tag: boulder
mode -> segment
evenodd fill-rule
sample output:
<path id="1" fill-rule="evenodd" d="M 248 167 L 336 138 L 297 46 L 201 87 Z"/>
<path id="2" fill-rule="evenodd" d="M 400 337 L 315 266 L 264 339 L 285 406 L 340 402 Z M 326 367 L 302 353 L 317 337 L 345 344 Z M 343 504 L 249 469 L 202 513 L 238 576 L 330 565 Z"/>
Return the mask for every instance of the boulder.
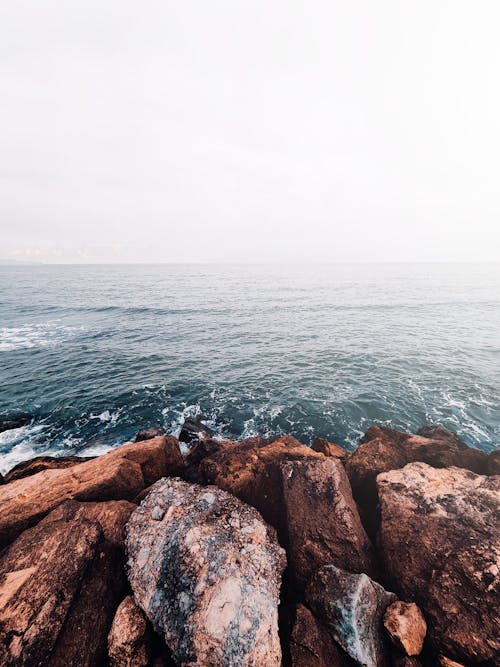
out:
<path id="1" fill-rule="evenodd" d="M 312 574 L 323 565 L 333 564 L 342 569 L 357 573 L 365 572 L 373 576 L 376 571 L 372 546 L 363 528 L 344 467 L 338 459 L 322 457 L 288 462 L 282 464 L 282 476 L 283 492 L 287 523 L 289 564 L 295 579 L 300 587 L 304 586 Z"/>
<path id="2" fill-rule="evenodd" d="M 384 625 L 389 637 L 394 645 L 409 656 L 416 656 L 420 654 L 422 650 L 427 628 L 425 620 L 418 606 L 414 603 L 408 603 L 400 601 L 396 601 L 387 608 L 383 619 Z"/>
<path id="3" fill-rule="evenodd" d="M 209 438 L 215 434 L 207 425 L 203 423 L 203 417 L 199 416 L 197 417 L 187 417 L 184 421 L 179 436 L 179 441 L 185 443 L 190 444 L 199 439 Z"/>
<path id="4" fill-rule="evenodd" d="M 430 423 L 417 431 L 417 435 L 436 440 L 446 441 L 451 445 L 461 449 L 467 449 L 466 443 L 455 433 L 438 424 Z"/>
<path id="5" fill-rule="evenodd" d="M 141 430 L 136 434 L 135 442 L 140 442 L 158 437 L 165 435 L 165 431 L 163 428 L 153 427 L 147 429 Z"/>
<path id="6" fill-rule="evenodd" d="M 176 662 L 182 665 L 196 664 L 205 667 L 219 667 L 223 665 L 267 667 L 281 665 L 281 651 L 278 633 L 278 608 L 281 574 L 286 564 L 284 551 L 278 545 L 273 529 L 265 524 L 257 512 L 231 495 L 215 487 L 202 487 L 176 479 L 159 480 L 128 522 L 126 540 L 128 555 L 129 579 L 136 603 L 142 608 L 158 633 L 163 634 Z"/>
<path id="7" fill-rule="evenodd" d="M 22 462 L 13 467 L 5 476 L 6 483 L 29 476 L 48 469 L 58 469 L 71 467 L 89 460 L 94 457 L 87 457 L 71 456 L 63 457 L 39 456 L 24 462 Z"/>
<path id="8" fill-rule="evenodd" d="M 329 633 L 317 620 L 309 609 L 300 603 L 296 610 L 296 617 L 292 632 L 290 643 L 291 667 L 347 667 L 356 664 L 345 655 L 335 643 Z"/>
<path id="9" fill-rule="evenodd" d="M 311 447 L 313 451 L 315 451 L 324 454 L 325 456 L 343 459 L 347 456 L 347 451 L 343 448 L 336 444 L 319 437 L 317 437 L 313 442 Z"/>
<path id="10" fill-rule="evenodd" d="M 428 635 L 435 650 L 466 664 L 491 664 L 500 659 L 500 637 L 495 613 L 500 593 L 498 570 L 500 551 L 500 525 L 498 520 L 500 505 L 500 477 L 480 476 L 461 468 L 436 469 L 424 463 L 412 463 L 401 469 L 378 475 L 378 486 L 381 509 L 380 547 L 391 585 L 404 599 L 415 601 L 425 614 L 428 626 Z"/>
<path id="11" fill-rule="evenodd" d="M 108 637 L 108 653 L 110 667 L 147 667 L 150 661 L 152 653 L 152 633 L 147 619 L 141 609 L 136 605 L 132 596 L 127 596 L 118 607 Z"/>
<path id="12" fill-rule="evenodd" d="M 362 667 L 381 667 L 385 664 L 387 655 L 384 649 L 382 619 L 388 605 L 396 600 L 396 596 L 372 580 L 365 574 L 353 574 L 340 569 L 331 564 L 319 569 L 311 579 L 305 591 L 306 602 L 315 615 L 323 621 L 335 640 L 346 653 Z"/>
<path id="13" fill-rule="evenodd" d="M 27 530 L 5 550 L 0 558 L 0 664 L 10 667 L 40 665 L 52 667 L 72 665 L 96 667 L 106 658 L 107 635 L 117 605 L 123 594 L 124 580 L 122 550 L 118 543 L 123 532 L 123 527 L 132 509 L 129 503 L 115 502 L 88 505 L 70 501 L 48 516 L 35 527 Z"/>
<path id="14" fill-rule="evenodd" d="M 484 471 L 487 461 L 486 454 L 480 450 L 469 448 L 453 434 L 440 427 L 428 427 L 422 432 L 436 435 L 432 438 L 421 435 L 408 434 L 384 427 L 375 426 L 370 428 L 362 439 L 359 447 L 346 459 L 346 467 L 355 499 L 358 504 L 362 520 L 369 535 L 374 538 L 378 529 L 380 520 L 376 483 L 376 478 L 378 474 L 403 467 L 411 462 L 422 461 L 439 468 L 455 465 L 479 472 Z"/>
<path id="15" fill-rule="evenodd" d="M 0 548 L 11 542 L 25 529 L 35 524 L 44 516 L 62 502 L 70 498 L 85 501 L 101 501 L 123 499 L 132 499 L 144 488 L 163 476 L 176 471 L 183 464 L 177 440 L 171 437 L 161 437 L 139 443 L 123 446 L 104 455 L 69 468 L 44 470 L 31 476 L 16 480 L 0 487 Z"/>
<path id="16" fill-rule="evenodd" d="M 187 481 L 195 483 L 199 483 L 202 481 L 199 470 L 200 464 L 205 458 L 212 456 L 224 449 L 230 447 L 235 446 L 236 443 L 229 441 L 221 441 L 210 438 L 203 438 L 194 443 L 184 457 L 184 467 L 180 475 Z"/>
<path id="17" fill-rule="evenodd" d="M 323 455 L 313 451 L 292 437 L 284 435 L 271 441 L 260 438 L 252 438 L 235 445 L 230 448 L 225 448 L 202 461 L 199 468 L 201 478 L 205 483 L 214 484 L 227 491 L 259 510 L 266 521 L 276 528 L 281 545 L 286 546 L 287 540 L 286 515 L 283 497 L 281 465 L 288 461 L 312 458 L 323 460 Z"/>

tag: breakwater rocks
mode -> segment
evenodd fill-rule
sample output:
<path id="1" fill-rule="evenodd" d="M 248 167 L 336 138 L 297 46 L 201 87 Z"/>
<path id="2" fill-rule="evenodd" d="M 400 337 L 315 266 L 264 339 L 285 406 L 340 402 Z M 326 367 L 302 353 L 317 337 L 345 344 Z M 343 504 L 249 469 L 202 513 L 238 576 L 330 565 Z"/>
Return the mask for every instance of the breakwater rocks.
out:
<path id="1" fill-rule="evenodd" d="M 146 431 L 138 441 L 93 459 L 39 457 L 8 473 L 0 489 L 0 664 L 5 666 L 218 667 L 348 667 L 402 667 L 500 664 L 498 613 L 500 594 L 500 485 L 498 453 L 488 454 L 468 447 L 443 427 L 431 426 L 414 435 L 372 426 L 354 453 L 319 438 L 310 449 L 290 436 L 225 443 L 201 436 L 183 456 L 176 438 Z"/>

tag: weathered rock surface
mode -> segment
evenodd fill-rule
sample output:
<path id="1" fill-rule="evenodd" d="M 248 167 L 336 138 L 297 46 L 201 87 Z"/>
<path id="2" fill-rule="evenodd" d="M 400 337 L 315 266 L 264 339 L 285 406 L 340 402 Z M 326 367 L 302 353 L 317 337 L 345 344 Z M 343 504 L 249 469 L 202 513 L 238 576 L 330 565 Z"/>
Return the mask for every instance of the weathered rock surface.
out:
<path id="1" fill-rule="evenodd" d="M 163 428 L 154 427 L 146 429 L 140 430 L 137 434 L 135 438 L 135 442 L 140 442 L 158 437 L 165 435 L 165 431 Z"/>
<path id="2" fill-rule="evenodd" d="M 144 488 L 165 475 L 178 469 L 183 464 L 177 440 L 171 437 L 161 437 L 139 443 L 126 445 L 95 459 L 64 469 L 45 470 L 25 478 L 14 481 L 0 487 L 0 548 L 12 541 L 25 529 L 34 524 L 63 501 L 70 498 L 88 501 L 102 500 L 132 499 Z"/>
<path id="3" fill-rule="evenodd" d="M 335 640 L 349 656 L 360 665 L 367 667 L 382 667 L 386 659 L 383 643 L 382 618 L 388 605 L 396 600 L 396 596 L 372 580 L 365 574 L 350 574 L 330 564 L 319 569 L 309 582 L 305 594 L 306 602 L 318 618 L 323 621 Z"/>
<path id="4" fill-rule="evenodd" d="M 343 448 L 336 444 L 319 437 L 316 437 L 311 446 L 312 450 L 323 454 L 326 456 L 343 459 L 347 456 L 347 451 Z"/>
<path id="5" fill-rule="evenodd" d="M 396 601 L 387 607 L 383 620 L 385 628 L 393 644 L 409 656 L 416 656 L 420 654 L 422 650 L 427 628 L 425 620 L 418 606 L 414 603 L 408 603 L 400 601 Z"/>
<path id="6" fill-rule="evenodd" d="M 206 458 L 212 456 L 222 450 L 230 447 L 234 447 L 236 443 L 229 441 L 221 441 L 210 438 L 205 438 L 195 442 L 184 457 L 184 467 L 181 473 L 182 477 L 187 481 L 195 483 L 203 482 L 199 471 L 200 463 Z"/>
<path id="7" fill-rule="evenodd" d="M 291 663 L 292 667 L 348 667 L 355 664 L 339 649 L 326 629 L 322 627 L 309 609 L 300 603 L 296 610 L 296 617 L 291 637 L 290 644 Z"/>
<path id="8" fill-rule="evenodd" d="M 229 494 L 215 487 L 202 487 L 174 479 L 166 479 L 158 482 L 138 509 L 134 511 L 128 524 L 126 541 L 129 558 L 129 579 L 136 601 L 146 614 L 158 632 L 162 633 L 177 662 L 182 665 L 198 665 L 206 667 L 243 667 L 280 665 L 281 651 L 277 625 L 277 610 L 282 571 L 285 565 L 284 553 L 277 543 L 273 529 L 266 525 L 256 511 Z"/>
<path id="9" fill-rule="evenodd" d="M 439 665 L 442 667 L 464 667 L 466 666 L 461 663 L 459 663 L 444 656 L 439 656 Z"/>
<path id="10" fill-rule="evenodd" d="M 92 459 L 94 457 L 86 457 L 72 456 L 62 457 L 40 456 L 20 463 L 11 469 L 5 476 L 6 483 L 29 476 L 48 469 L 53 469 L 68 468 Z"/>
<path id="11" fill-rule="evenodd" d="M 452 659 L 469 664 L 493 664 L 500 659 L 500 639 L 497 615 L 491 612 L 497 608 L 500 594 L 499 570 L 500 548 L 500 478 L 481 476 L 460 468 L 436 469 L 422 463 L 412 463 L 401 469 L 382 474 L 378 478 L 382 520 L 380 542 L 387 573 L 396 591 L 405 599 L 415 601 L 424 612 L 428 625 L 428 634 L 435 648 Z"/>
<path id="12" fill-rule="evenodd" d="M 282 464 L 282 478 L 288 535 L 288 544 L 289 564 L 298 584 L 304 586 L 312 574 L 323 565 L 333 564 L 342 569 L 357 573 L 365 572 L 373 576 L 376 571 L 372 546 L 363 528 L 344 467 L 338 459 L 322 457 L 297 461 L 290 461 Z"/>
<path id="13" fill-rule="evenodd" d="M 324 457 L 290 436 L 282 436 L 270 442 L 261 438 L 253 438 L 221 451 L 203 460 L 200 465 L 200 475 L 205 482 L 213 484 L 231 493 L 259 510 L 265 520 L 277 529 L 281 544 L 286 545 L 287 536 L 284 501 L 282 488 L 281 465 L 288 461 L 316 458 L 322 460 Z"/>
<path id="14" fill-rule="evenodd" d="M 426 427 L 422 432 L 432 434 L 432 438 L 421 435 L 408 434 L 384 427 L 375 426 L 370 428 L 362 439 L 359 447 L 346 459 L 346 468 L 351 484 L 354 497 L 360 509 L 361 517 L 369 535 L 374 538 L 379 525 L 378 498 L 376 484 L 376 478 L 378 474 L 403 467 L 411 462 L 421 461 L 438 468 L 452 466 L 457 466 L 484 473 L 487 462 L 486 454 L 480 450 L 469 448 L 454 434 L 438 426 Z"/>
<path id="15" fill-rule="evenodd" d="M 88 504 L 69 501 L 45 518 L 39 525 L 24 532 L 0 557 L 0 664 L 7 666 L 38 666 L 62 667 L 73 665 L 93 667 L 99 665 L 106 655 L 106 639 L 116 606 L 123 595 L 124 578 L 121 573 L 123 561 L 122 552 L 117 542 L 132 508 L 127 502 L 93 503 Z"/>
<path id="16" fill-rule="evenodd" d="M 110 667 L 147 667 L 151 658 L 152 650 L 152 634 L 147 619 L 141 609 L 136 605 L 132 596 L 127 596 L 118 607 L 108 637 L 108 652 Z"/>

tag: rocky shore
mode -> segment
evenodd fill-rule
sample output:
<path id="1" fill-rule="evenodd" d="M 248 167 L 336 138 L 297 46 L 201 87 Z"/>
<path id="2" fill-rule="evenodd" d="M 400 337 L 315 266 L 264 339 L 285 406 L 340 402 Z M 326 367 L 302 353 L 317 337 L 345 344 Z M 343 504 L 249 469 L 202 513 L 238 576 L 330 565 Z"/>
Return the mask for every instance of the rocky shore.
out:
<path id="1" fill-rule="evenodd" d="M 500 662 L 499 602 L 500 598 L 500 451 L 489 454 L 468 447 L 441 426 L 428 426 L 415 435 L 376 426 L 369 429 L 353 454 L 318 437 L 311 448 L 286 435 L 273 439 L 254 438 L 241 442 L 217 441 L 191 423 L 189 453 L 182 455 L 178 440 L 151 429 L 140 433 L 135 441 L 94 459 L 40 457 L 15 467 L 0 482 L 0 665 L 12 666 L 211 667 L 341 667 L 498 666 Z"/>

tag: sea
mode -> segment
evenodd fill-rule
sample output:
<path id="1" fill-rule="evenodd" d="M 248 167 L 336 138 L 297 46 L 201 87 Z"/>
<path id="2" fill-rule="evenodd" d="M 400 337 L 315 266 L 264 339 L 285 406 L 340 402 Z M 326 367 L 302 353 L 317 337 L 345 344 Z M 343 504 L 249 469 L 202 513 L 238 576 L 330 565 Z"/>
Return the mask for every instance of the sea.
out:
<path id="1" fill-rule="evenodd" d="M 27 414 L 33 419 L 23 427 L 0 433 L 0 473 L 35 455 L 97 455 L 131 440 L 139 429 L 158 426 L 177 436 L 186 416 L 202 416 L 219 438 L 233 439 L 289 433 L 308 445 L 318 435 L 352 450 L 368 427 L 378 423 L 413 433 L 427 423 L 439 423 L 458 433 L 466 443 L 489 452 L 500 445 L 500 264 L 297 264 L 27 265 L 0 266 L 0 420 Z"/>

